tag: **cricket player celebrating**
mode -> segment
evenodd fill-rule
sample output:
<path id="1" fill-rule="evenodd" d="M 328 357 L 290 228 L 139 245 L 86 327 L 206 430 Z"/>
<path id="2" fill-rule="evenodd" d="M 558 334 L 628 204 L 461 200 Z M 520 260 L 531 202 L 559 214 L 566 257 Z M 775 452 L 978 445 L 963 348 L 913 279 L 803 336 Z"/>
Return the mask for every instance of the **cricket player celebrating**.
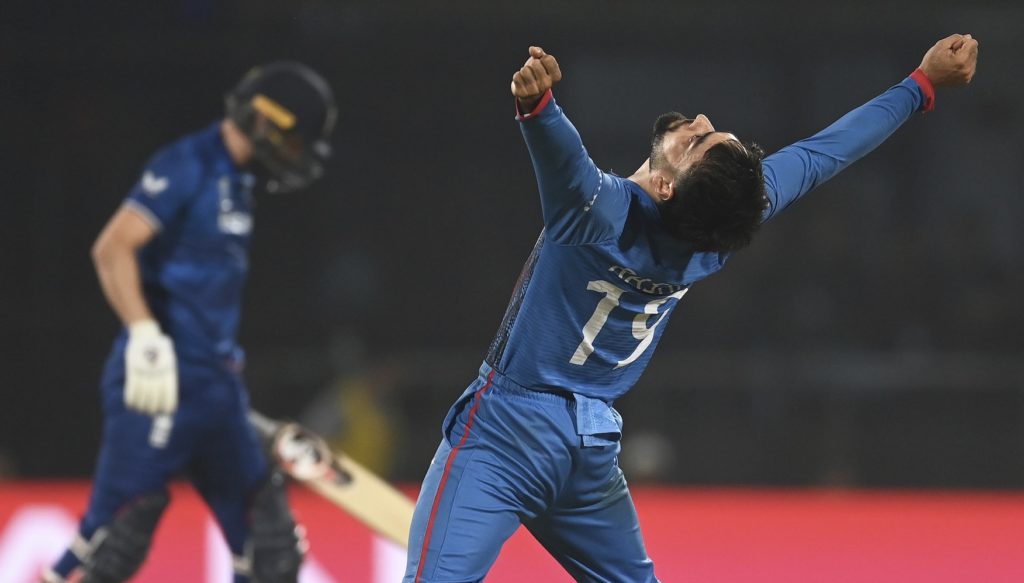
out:
<path id="1" fill-rule="evenodd" d="M 241 376 L 243 353 L 236 341 L 252 226 L 252 191 L 260 182 L 271 193 L 303 189 L 320 175 L 337 113 L 331 89 L 319 75 L 299 63 L 277 62 L 253 69 L 227 97 L 227 117 L 156 152 L 124 202 L 104 228 L 93 247 L 94 262 L 106 298 L 124 324 L 104 368 L 101 383 L 104 429 L 90 502 L 73 545 L 44 576 L 45 582 L 119 583 L 130 579 L 144 561 L 154 529 L 169 501 L 166 483 L 184 471 L 217 518 L 233 555 L 234 582 L 295 583 L 305 544 L 288 508 L 281 476 L 271 469 L 248 419 L 248 393 Z"/>
<path id="2" fill-rule="evenodd" d="M 558 62 L 539 47 L 530 47 L 528 61 L 511 79 L 520 124 L 537 176 L 545 228 L 521 274 L 510 304 L 478 377 L 455 403 L 442 424 L 443 439 L 427 473 L 414 514 L 405 582 L 461 582 L 482 581 L 507 539 L 522 523 L 578 582 L 656 582 L 653 565 L 647 555 L 626 482 L 617 464 L 622 422 L 612 403 L 634 385 L 652 355 L 670 314 L 692 285 L 721 269 L 732 253 L 746 246 L 760 225 L 879 145 L 915 112 L 934 108 L 934 88 L 967 84 L 974 74 L 979 44 L 969 35 L 953 35 L 938 42 L 909 77 L 815 135 L 763 159 L 759 149 L 715 128 L 704 114 L 691 119 L 677 113 L 664 114 L 655 122 L 650 157 L 629 179 L 601 171 L 588 156 L 578 134 L 552 96 L 551 87 L 562 78 Z"/>

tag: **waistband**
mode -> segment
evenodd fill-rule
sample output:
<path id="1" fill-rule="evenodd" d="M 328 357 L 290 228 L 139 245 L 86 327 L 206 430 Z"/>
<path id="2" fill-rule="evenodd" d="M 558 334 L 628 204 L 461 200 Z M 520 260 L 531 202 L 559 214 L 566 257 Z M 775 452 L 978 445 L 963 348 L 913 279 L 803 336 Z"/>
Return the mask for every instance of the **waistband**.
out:
<path id="1" fill-rule="evenodd" d="M 577 434 L 581 436 L 584 446 L 605 446 L 614 444 L 621 438 L 622 419 L 618 412 L 604 401 L 566 390 L 556 391 L 533 389 L 515 382 L 492 367 L 485 362 L 481 366 L 479 371 L 481 378 L 489 379 L 491 386 L 498 388 L 498 392 L 509 393 L 535 400 L 566 405 L 575 410 Z"/>
<path id="2" fill-rule="evenodd" d="M 534 389 L 518 383 L 498 371 L 484 362 L 480 367 L 479 372 L 480 378 L 489 379 L 491 386 L 501 389 L 501 391 L 536 400 L 554 403 L 573 403 L 575 394 L 570 391 L 562 390 L 548 390 Z"/>

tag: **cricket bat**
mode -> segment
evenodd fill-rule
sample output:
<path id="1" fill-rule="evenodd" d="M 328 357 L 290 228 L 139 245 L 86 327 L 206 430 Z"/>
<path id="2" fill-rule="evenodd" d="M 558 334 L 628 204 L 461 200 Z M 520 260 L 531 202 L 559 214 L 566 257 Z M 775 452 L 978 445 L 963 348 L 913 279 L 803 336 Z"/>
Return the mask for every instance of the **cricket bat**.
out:
<path id="1" fill-rule="evenodd" d="M 332 452 L 323 438 L 296 423 L 277 421 L 250 410 L 249 419 L 256 431 L 268 443 L 272 458 L 284 472 L 386 538 L 403 547 L 407 547 L 414 502 L 378 476 L 344 454 Z"/>

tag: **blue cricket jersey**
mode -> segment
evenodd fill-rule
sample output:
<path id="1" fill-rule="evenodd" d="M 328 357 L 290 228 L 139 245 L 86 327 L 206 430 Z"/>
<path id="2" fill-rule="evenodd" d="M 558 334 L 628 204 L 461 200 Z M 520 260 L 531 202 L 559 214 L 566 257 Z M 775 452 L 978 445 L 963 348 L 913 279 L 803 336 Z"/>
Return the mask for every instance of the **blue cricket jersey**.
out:
<path id="1" fill-rule="evenodd" d="M 218 122 L 201 131 L 186 136 L 158 151 L 148 162 L 140 180 L 130 192 L 124 204 L 142 215 L 158 232 L 138 255 L 145 299 L 165 333 L 172 337 L 180 364 L 221 364 L 230 359 L 241 360 L 241 351 L 236 342 L 244 285 L 248 270 L 248 257 L 252 224 L 252 188 L 255 178 L 235 166 L 224 144 Z M 123 332 L 115 343 L 115 351 L 123 348 L 127 333 Z"/>
<path id="2" fill-rule="evenodd" d="M 533 113 L 517 116 L 536 171 L 545 227 L 521 274 L 508 309 L 488 353 L 486 364 L 516 383 L 539 390 L 566 390 L 580 396 L 609 404 L 634 386 L 650 359 L 673 311 L 692 285 L 723 268 L 728 254 L 698 252 L 671 236 L 664 227 L 655 202 L 635 182 L 601 171 L 590 159 L 575 129 L 548 92 Z M 766 221 L 879 145 L 930 98 L 911 76 L 881 95 L 853 111 L 814 136 L 784 148 L 763 160 L 763 167 L 769 206 L 764 217 Z"/>

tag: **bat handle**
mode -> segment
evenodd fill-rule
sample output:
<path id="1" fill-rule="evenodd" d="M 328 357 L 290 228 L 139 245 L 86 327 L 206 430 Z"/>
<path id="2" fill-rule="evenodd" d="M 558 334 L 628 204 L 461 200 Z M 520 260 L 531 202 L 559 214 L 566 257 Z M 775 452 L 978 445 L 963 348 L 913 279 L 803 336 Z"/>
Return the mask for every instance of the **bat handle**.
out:
<path id="1" fill-rule="evenodd" d="M 272 439 L 281 425 L 281 424 L 265 416 L 254 410 L 250 409 L 248 415 L 249 422 L 264 439 Z"/>

